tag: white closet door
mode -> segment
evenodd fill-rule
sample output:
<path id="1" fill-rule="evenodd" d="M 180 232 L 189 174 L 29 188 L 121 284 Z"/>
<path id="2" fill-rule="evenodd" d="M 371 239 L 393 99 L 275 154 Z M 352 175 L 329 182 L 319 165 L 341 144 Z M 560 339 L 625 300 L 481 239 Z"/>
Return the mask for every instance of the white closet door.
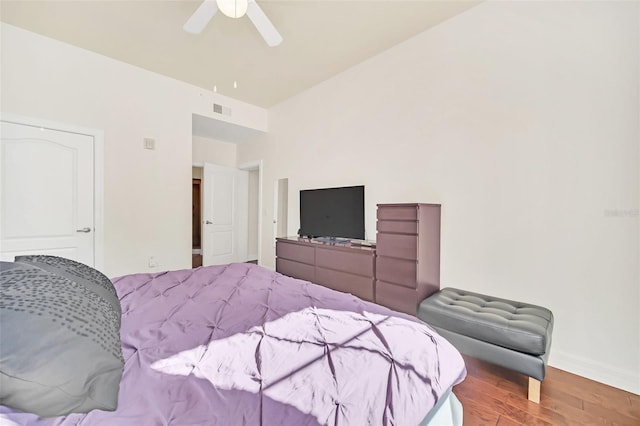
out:
<path id="1" fill-rule="evenodd" d="M 3 121 L 0 125 L 0 255 L 2 260 L 12 261 L 14 256 L 24 254 L 48 254 L 67 257 L 94 267 L 94 140 L 92 136 L 46 129 Z"/>

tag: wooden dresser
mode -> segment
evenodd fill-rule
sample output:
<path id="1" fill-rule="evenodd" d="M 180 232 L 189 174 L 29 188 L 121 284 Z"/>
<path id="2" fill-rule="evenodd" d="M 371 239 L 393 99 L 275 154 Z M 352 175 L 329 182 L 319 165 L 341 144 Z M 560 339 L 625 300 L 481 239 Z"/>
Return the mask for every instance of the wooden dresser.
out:
<path id="1" fill-rule="evenodd" d="M 379 204 L 377 209 L 376 268 L 376 303 L 416 316 L 418 305 L 422 300 L 440 289 L 440 238 L 441 206 L 437 204 Z"/>
<path id="2" fill-rule="evenodd" d="M 276 270 L 283 274 L 313 282 L 339 291 L 351 293 L 365 300 L 372 301 L 398 311 L 416 315 L 418 304 L 425 298 L 440 289 L 440 228 L 441 206 L 437 204 L 379 204 L 377 210 L 377 235 L 376 248 L 341 244 L 329 244 L 298 237 L 276 238 Z"/>
<path id="3" fill-rule="evenodd" d="M 340 291 L 350 293 L 365 300 L 374 301 L 375 269 L 375 251 L 372 247 L 354 246 L 347 244 L 332 244 L 318 242 L 304 238 L 292 237 L 276 239 L 276 270 L 283 274 L 313 282 Z"/>

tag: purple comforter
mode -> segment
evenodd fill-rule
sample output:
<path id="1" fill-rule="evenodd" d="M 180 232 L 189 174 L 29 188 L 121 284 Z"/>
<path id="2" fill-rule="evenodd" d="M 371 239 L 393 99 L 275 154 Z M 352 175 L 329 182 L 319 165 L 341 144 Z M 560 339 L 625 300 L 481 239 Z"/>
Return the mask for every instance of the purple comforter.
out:
<path id="1" fill-rule="evenodd" d="M 465 367 L 461 356 L 451 345 L 418 319 L 361 300 L 353 296 L 285 276 L 251 264 L 232 264 L 164 273 L 128 275 L 114 280 L 122 308 L 121 336 L 125 368 L 120 388 L 118 408 L 115 412 L 97 411 L 51 419 L 41 419 L 32 414 L 14 413 L 0 406 L 0 425 L 10 420 L 18 424 L 51 425 L 296 425 L 417 425 L 446 391 L 465 377 Z"/>

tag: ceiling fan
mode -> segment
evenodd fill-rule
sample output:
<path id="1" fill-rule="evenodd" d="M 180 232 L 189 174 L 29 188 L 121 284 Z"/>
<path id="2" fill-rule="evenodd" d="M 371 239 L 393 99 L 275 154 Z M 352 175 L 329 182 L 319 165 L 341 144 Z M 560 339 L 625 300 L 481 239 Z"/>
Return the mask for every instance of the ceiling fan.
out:
<path id="1" fill-rule="evenodd" d="M 203 2 L 188 20 L 183 27 L 184 30 L 193 34 L 197 34 L 201 33 L 209 22 L 219 9 L 223 14 L 233 18 L 240 18 L 246 14 L 269 46 L 273 47 L 277 46 L 283 41 L 282 37 L 255 0 L 204 0 Z"/>

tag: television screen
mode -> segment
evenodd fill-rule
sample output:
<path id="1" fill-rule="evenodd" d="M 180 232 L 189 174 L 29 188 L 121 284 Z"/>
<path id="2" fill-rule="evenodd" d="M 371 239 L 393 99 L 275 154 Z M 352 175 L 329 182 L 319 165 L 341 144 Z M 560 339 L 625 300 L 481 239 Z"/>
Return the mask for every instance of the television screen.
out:
<path id="1" fill-rule="evenodd" d="M 300 190 L 300 235 L 312 237 L 337 237 L 359 239 L 363 240 L 365 236 L 364 211 L 364 185 L 348 187 Z"/>

